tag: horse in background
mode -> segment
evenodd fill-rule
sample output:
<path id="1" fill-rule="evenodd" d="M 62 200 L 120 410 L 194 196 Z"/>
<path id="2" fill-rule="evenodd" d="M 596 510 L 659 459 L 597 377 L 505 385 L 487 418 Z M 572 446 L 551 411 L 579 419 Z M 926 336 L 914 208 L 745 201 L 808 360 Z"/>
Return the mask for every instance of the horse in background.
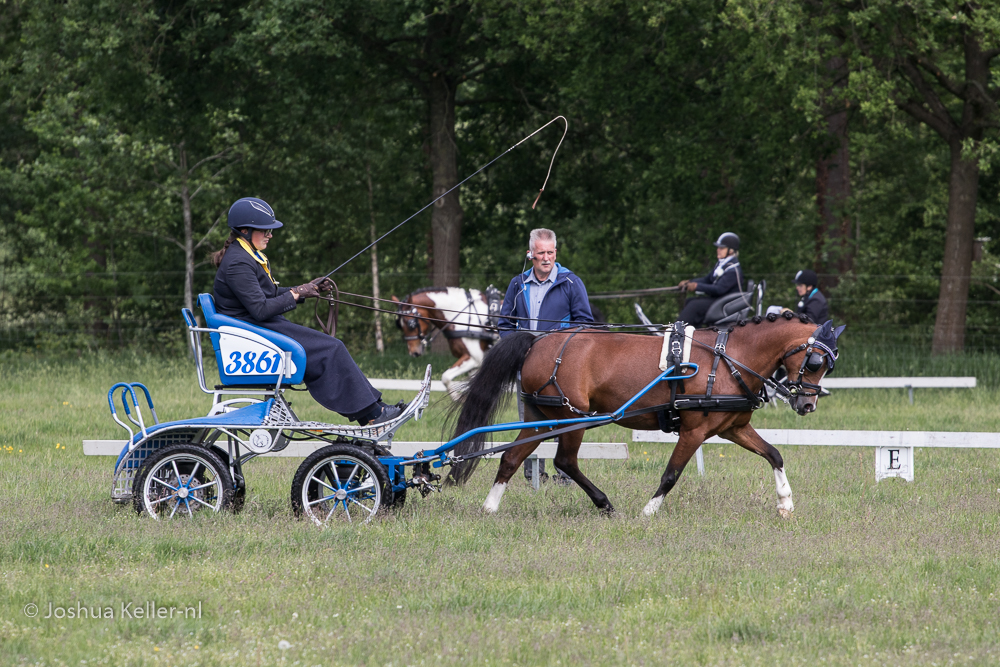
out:
<path id="1" fill-rule="evenodd" d="M 807 318 L 793 318 L 790 313 L 782 317 L 754 318 L 726 331 L 700 330 L 693 332 L 690 359 L 700 370 L 672 388 L 662 381 L 640 397 L 615 423 L 630 429 L 652 430 L 663 428 L 666 408 L 676 407 L 679 421 L 669 427 L 680 434 L 656 491 L 643 510 L 648 517 L 657 512 L 693 454 L 707 438 L 718 435 L 764 458 L 773 470 L 778 499 L 777 510 L 782 517 L 790 517 L 794 507 L 782 457 L 750 424 L 754 409 L 763 404 L 763 383 L 782 365 L 788 371 L 790 406 L 802 416 L 816 410 L 821 380 L 837 358 L 836 340 L 845 327 L 833 329 L 830 321 L 818 327 Z M 537 337 L 529 332 L 512 333 L 491 349 L 478 373 L 469 381 L 453 437 L 493 423 L 509 398 L 508 388 L 513 385 L 526 394 L 525 422 L 574 418 L 579 415 L 612 413 L 635 397 L 660 374 L 659 363 L 665 339 L 661 337 L 590 330 L 564 330 Z M 559 435 L 554 463 L 578 484 L 603 513 L 615 511 L 608 497 L 581 472 L 577 457 L 586 425 Z M 510 479 L 541 441 L 535 439 L 504 451 L 494 483 L 482 508 L 495 513 Z M 464 483 L 475 469 L 478 458 L 454 464 L 448 478 L 453 483 Z M 485 434 L 478 434 L 457 445 L 455 455 L 466 455 L 484 449 Z M 528 426 L 518 433 L 516 440 L 529 439 L 540 429 Z M 720 399 L 738 399 L 722 406 Z M 717 398 L 714 406 L 705 394 Z M 719 365 L 720 354 L 729 360 Z"/>
<path id="2" fill-rule="evenodd" d="M 419 357 L 433 338 L 441 332 L 446 337 L 451 352 L 458 360 L 442 374 L 442 381 L 452 399 L 457 400 L 466 384 L 455 379 L 464 374 L 473 374 L 480 366 L 486 352 L 498 338 L 495 329 L 491 329 L 490 315 L 499 313 L 498 303 L 493 306 L 497 313 L 491 313 L 487 297 L 479 290 L 454 287 L 426 287 L 413 291 L 402 299 L 392 296 L 392 300 L 398 303 L 396 325 L 401 330 L 411 356 Z"/>

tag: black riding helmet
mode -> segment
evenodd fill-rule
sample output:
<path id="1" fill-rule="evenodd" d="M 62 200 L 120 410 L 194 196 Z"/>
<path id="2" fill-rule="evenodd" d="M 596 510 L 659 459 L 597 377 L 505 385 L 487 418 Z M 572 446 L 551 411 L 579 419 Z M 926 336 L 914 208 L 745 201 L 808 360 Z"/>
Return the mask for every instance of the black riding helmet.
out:
<path id="1" fill-rule="evenodd" d="M 250 197 L 246 197 L 238 200 L 231 206 L 227 219 L 228 226 L 234 230 L 245 228 L 262 229 L 266 230 L 280 228 L 284 224 L 276 220 L 272 208 L 262 199 Z"/>
<path id="2" fill-rule="evenodd" d="M 715 247 L 725 247 L 738 252 L 740 245 L 740 239 L 735 233 L 729 232 L 725 232 L 719 236 L 717 240 L 714 244 Z"/>

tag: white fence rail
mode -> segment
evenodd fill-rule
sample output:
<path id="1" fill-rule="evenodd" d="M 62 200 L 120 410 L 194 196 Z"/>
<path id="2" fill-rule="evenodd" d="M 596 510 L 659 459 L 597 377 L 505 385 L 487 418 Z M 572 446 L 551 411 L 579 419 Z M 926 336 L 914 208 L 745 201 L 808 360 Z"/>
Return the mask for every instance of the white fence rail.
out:
<path id="1" fill-rule="evenodd" d="M 779 429 L 757 429 L 758 434 L 766 441 L 774 446 L 793 445 L 820 446 L 874 447 L 876 455 L 876 480 L 892 476 L 898 476 L 913 481 L 913 449 L 920 447 L 951 448 L 1000 448 L 1000 433 L 976 432 L 894 431 Z M 678 436 L 657 431 L 633 430 L 633 442 L 677 443 Z M 696 462 L 699 473 L 704 475 L 704 457 L 700 446 L 696 453 Z M 730 442 L 716 436 L 706 440 L 705 444 L 719 444 Z"/>

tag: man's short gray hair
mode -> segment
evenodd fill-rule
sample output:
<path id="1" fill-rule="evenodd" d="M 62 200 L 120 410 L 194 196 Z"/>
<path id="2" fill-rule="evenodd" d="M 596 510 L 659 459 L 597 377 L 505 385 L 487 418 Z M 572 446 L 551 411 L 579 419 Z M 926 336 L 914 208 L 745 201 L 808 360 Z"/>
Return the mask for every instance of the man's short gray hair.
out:
<path id="1" fill-rule="evenodd" d="M 531 231 L 529 237 L 529 249 L 534 251 L 535 245 L 536 242 L 542 240 L 552 242 L 554 247 L 557 247 L 557 241 L 556 234 L 551 230 L 543 228 L 539 228 Z"/>

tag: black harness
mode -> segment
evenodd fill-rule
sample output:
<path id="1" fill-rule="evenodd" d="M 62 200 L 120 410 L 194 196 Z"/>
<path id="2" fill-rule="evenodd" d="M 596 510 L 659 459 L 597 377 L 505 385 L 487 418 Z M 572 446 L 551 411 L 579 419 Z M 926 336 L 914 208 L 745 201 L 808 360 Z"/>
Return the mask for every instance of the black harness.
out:
<path id="1" fill-rule="evenodd" d="M 701 410 L 706 417 L 711 412 L 742 412 L 755 411 L 770 401 L 766 388 L 770 388 L 785 400 L 795 396 L 817 396 L 821 386 L 804 382 L 802 378 L 805 372 L 816 372 L 825 362 L 832 368 L 837 356 L 836 350 L 816 340 L 820 328 L 804 343 L 783 355 L 782 361 L 802 351 L 806 351 L 796 379 L 786 384 L 777 383 L 773 378 L 763 376 L 732 357 L 726 351 L 728 340 L 733 329 L 718 330 L 714 348 L 692 339 L 693 342 L 711 350 L 714 356 L 704 395 L 684 395 L 683 379 L 669 380 L 670 399 L 667 403 L 624 412 L 620 419 L 656 412 L 660 429 L 666 432 L 680 433 L 680 412 L 687 410 Z M 560 386 L 557 376 L 568 343 L 585 327 L 579 327 L 568 336 L 555 360 L 553 371 L 546 383 L 531 393 L 518 391 L 524 404 L 551 407 L 566 407 L 577 415 L 591 417 L 599 415 L 596 411 L 586 412 L 572 405 Z M 680 368 L 683 361 L 683 350 L 686 322 L 676 322 L 670 335 L 666 359 L 668 367 Z M 720 360 L 724 361 L 743 393 L 732 395 L 712 395 Z M 744 379 L 740 369 L 763 382 L 759 392 L 751 391 Z M 559 395 L 541 395 L 540 392 L 551 384 Z"/>

